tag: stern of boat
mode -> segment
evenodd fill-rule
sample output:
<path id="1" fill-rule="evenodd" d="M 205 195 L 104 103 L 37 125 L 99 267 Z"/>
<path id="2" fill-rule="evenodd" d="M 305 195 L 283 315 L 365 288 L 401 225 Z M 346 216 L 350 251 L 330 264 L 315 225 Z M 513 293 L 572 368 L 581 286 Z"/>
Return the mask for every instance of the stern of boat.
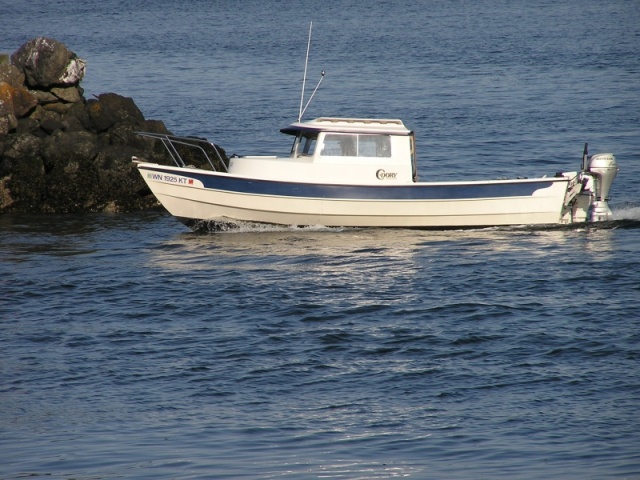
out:
<path id="1" fill-rule="evenodd" d="M 587 145 L 585 145 L 583 160 L 583 169 L 579 172 L 564 173 L 560 174 L 570 179 L 568 183 L 561 219 L 562 223 L 598 222 L 611 220 L 613 214 L 608 204 L 610 189 L 619 170 L 614 154 L 608 153 L 600 153 L 587 157 Z"/>

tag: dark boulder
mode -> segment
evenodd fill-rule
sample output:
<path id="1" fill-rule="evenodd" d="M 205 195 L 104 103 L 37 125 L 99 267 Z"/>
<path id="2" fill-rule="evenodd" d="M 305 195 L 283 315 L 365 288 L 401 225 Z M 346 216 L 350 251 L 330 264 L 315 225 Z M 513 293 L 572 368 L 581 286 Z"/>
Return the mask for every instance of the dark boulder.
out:
<path id="1" fill-rule="evenodd" d="M 56 87 L 52 88 L 50 93 L 54 95 L 58 99 L 65 103 L 77 103 L 82 102 L 82 94 L 81 89 L 75 86 L 69 87 Z"/>
<path id="2" fill-rule="evenodd" d="M 66 131 L 74 131 L 78 130 L 93 131 L 94 128 L 85 103 L 78 103 L 72 105 L 67 111 L 60 116 L 60 120 L 63 125 L 63 129 Z"/>
<path id="3" fill-rule="evenodd" d="M 24 74 L 16 67 L 10 64 L 2 64 L 2 68 L 0 70 L 0 83 L 4 82 L 9 84 L 16 88 L 20 87 L 24 84 L 25 78 Z"/>
<path id="4" fill-rule="evenodd" d="M 97 99 L 92 99 L 87 102 L 87 110 L 95 128 L 99 132 L 103 132 L 120 122 L 124 122 L 136 125 L 141 124 L 144 120 L 144 116 L 135 104 L 131 98 L 123 97 L 113 93 L 98 95 Z"/>
<path id="5" fill-rule="evenodd" d="M 0 162 L 0 175 L 5 176 L 15 172 L 27 172 L 31 175 L 44 175 L 44 166 L 41 153 L 42 149 L 43 140 L 35 135 L 28 133 L 18 135 L 13 135 L 3 144 L 4 148 Z"/>
<path id="6" fill-rule="evenodd" d="M 19 208 L 14 211 L 20 212 L 42 212 L 46 210 L 42 208 L 45 203 L 45 171 L 44 164 L 41 154 L 43 139 L 29 133 L 19 135 L 11 135 L 4 144 L 0 144 L 0 151 L 4 151 L 0 159 L 0 207 L 14 205 L 17 201 Z"/>
<path id="7" fill-rule="evenodd" d="M 0 64 L 0 212 L 64 213 L 68 212 L 123 211 L 139 210 L 157 205 L 157 201 L 150 192 L 131 160 L 132 156 L 162 164 L 174 164 L 161 142 L 135 134 L 141 131 L 171 135 L 162 121 L 146 119 L 133 100 L 114 93 L 105 93 L 87 101 L 79 84 L 85 73 L 86 62 L 59 42 L 42 37 L 28 41 L 11 56 L 12 64 Z M 209 152 L 214 148 L 205 143 L 205 147 Z"/>
<path id="8" fill-rule="evenodd" d="M 24 116 L 37 105 L 37 97 L 27 89 L 21 86 L 17 88 L 6 82 L 0 82 L 0 135 L 5 135 L 11 130 L 17 127 L 18 119 Z"/>
<path id="9" fill-rule="evenodd" d="M 76 85 L 84 78 L 86 62 L 67 49 L 65 45 L 53 39 L 38 37 L 27 42 L 18 49 L 11 57 L 11 61 L 26 77 L 26 82 L 30 87 L 47 88 L 58 86 Z"/>

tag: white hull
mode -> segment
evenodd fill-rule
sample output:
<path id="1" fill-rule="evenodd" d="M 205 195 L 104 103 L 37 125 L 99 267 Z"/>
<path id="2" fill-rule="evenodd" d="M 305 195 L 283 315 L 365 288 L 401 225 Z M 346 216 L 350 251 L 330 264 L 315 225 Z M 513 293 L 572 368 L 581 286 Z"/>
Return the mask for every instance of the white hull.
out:
<path id="1" fill-rule="evenodd" d="M 424 182 L 395 187 L 334 185 L 326 185 L 261 181 L 263 193 L 252 192 L 255 180 L 222 173 L 141 163 L 138 167 L 155 196 L 170 213 L 185 222 L 235 220 L 287 225 L 312 225 L 358 227 L 394 227 L 439 228 L 533 224 L 551 224 L 566 223 L 577 220 L 564 206 L 570 178 L 566 177 L 503 181 L 446 183 Z M 231 180 L 235 189 L 224 189 L 219 184 L 209 188 L 204 184 L 218 180 Z M 302 194 L 311 190 L 325 189 L 333 190 L 333 197 Z M 367 198 L 367 187 L 382 193 L 384 198 Z M 484 197 L 477 194 L 483 190 L 497 194 Z M 443 192 L 433 196 L 432 191 L 444 188 Z M 509 191 L 508 196 L 497 196 L 501 191 Z M 355 193 L 354 198 L 347 195 L 351 188 Z M 410 198 L 436 196 L 442 198 Z M 343 190 L 345 197 L 336 197 Z M 586 219 L 586 210 L 581 218 Z"/>

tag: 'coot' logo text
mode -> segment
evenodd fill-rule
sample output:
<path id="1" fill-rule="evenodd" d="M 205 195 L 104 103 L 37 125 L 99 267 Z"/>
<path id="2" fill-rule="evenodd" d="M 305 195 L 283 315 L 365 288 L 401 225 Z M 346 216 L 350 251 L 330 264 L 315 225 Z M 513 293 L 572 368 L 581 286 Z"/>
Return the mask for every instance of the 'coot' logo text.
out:
<path id="1" fill-rule="evenodd" d="M 376 177 L 380 180 L 395 179 L 398 173 L 394 172 L 387 172 L 383 169 L 379 169 L 376 173 Z"/>

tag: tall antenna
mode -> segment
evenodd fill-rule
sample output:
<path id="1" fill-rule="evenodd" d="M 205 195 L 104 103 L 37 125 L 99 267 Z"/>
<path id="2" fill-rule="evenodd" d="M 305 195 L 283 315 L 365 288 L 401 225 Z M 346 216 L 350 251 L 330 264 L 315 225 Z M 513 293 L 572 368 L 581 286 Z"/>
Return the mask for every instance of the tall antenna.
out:
<path id="1" fill-rule="evenodd" d="M 308 43 L 307 47 L 305 63 L 303 80 L 301 96 L 300 103 L 299 111 L 298 122 L 300 122 L 303 112 L 303 105 L 305 88 L 306 82 L 308 62 L 310 48 L 312 28 L 312 22 L 310 22 L 309 32 L 308 37 Z"/>

